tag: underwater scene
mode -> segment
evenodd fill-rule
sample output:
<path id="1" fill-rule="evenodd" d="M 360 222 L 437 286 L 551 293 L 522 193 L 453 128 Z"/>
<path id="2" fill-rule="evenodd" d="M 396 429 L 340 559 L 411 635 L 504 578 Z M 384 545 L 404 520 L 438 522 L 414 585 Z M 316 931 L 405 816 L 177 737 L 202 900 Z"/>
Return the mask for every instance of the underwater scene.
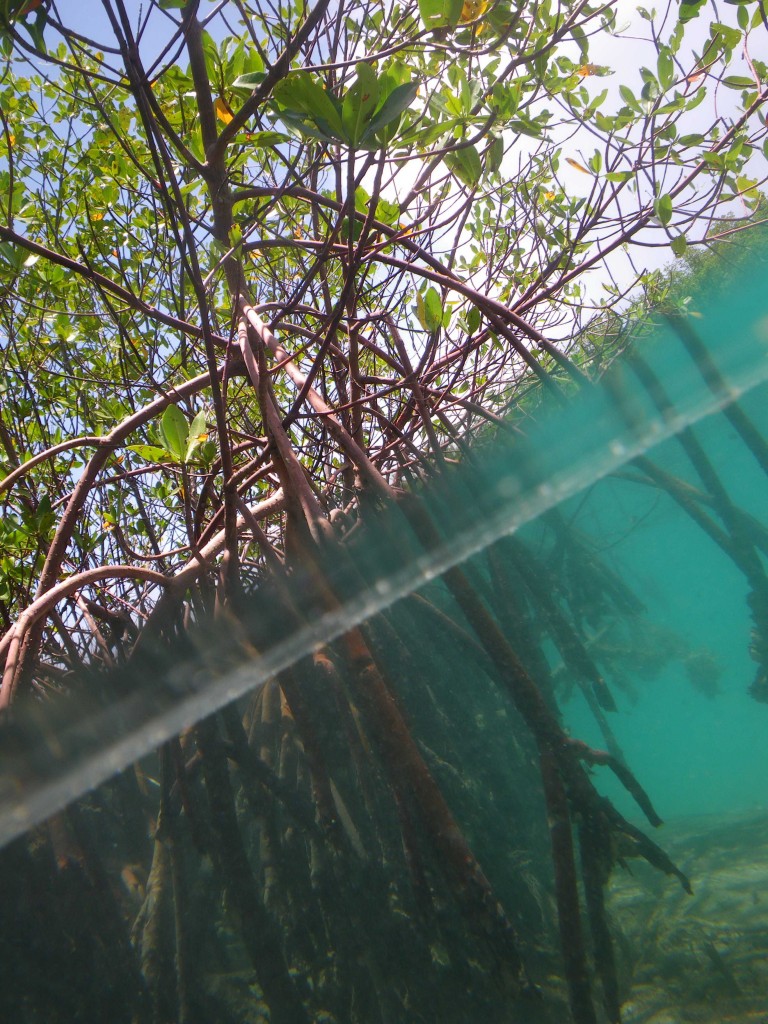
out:
<path id="1" fill-rule="evenodd" d="M 239 608 L 179 619 L 173 639 L 139 644 L 124 666 L 74 680 L 66 696 L 22 708 L 3 721 L 0 810 L 0 1020 L 22 1024 L 210 1024 L 469 1024 L 704 1024 L 768 1022 L 768 314 L 762 286 L 744 274 L 697 297 L 695 316 L 669 313 L 644 326 L 599 384 L 573 380 L 565 400 L 538 397 L 390 507 L 376 507 L 299 568 L 257 579 Z"/>

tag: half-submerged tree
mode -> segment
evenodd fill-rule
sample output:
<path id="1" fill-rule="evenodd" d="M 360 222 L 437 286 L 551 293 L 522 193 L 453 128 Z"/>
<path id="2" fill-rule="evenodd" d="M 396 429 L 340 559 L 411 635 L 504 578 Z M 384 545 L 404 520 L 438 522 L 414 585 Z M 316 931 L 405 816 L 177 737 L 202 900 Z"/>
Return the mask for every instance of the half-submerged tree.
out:
<path id="1" fill-rule="evenodd" d="M 0 104 L 2 387 L 2 709 L 94 686 L 104 701 L 166 655 L 215 674 L 299 628 L 310 606 L 327 613 L 341 602 L 337 568 L 354 577 L 359 529 L 392 504 L 423 549 L 440 544 L 439 530 L 410 493 L 415 482 L 465 457 L 472 438 L 496 430 L 510 408 L 536 415 L 536 388 L 566 402 L 622 343 L 579 344 L 596 310 L 620 320 L 626 297 L 657 280 L 644 257 L 656 248 L 679 256 L 756 208 L 768 86 L 759 54 L 765 29 L 761 4 L 738 4 L 732 24 L 704 23 L 712 11 L 700 0 L 640 16 L 644 68 L 611 67 L 611 40 L 621 38 L 614 4 L 436 2 L 287 5 L 106 0 L 89 18 L 47 1 L 5 4 L 1 34 L 6 61 Z M 42 985 L 31 960 L 2 946 L 16 979 L 0 996 L 16 1019 L 182 1021 L 257 1019 L 250 970 L 275 1022 L 516 1019 L 559 963 L 575 1022 L 619 1021 L 621 995 L 602 891 L 616 861 L 635 854 L 688 882 L 656 845 L 599 796 L 583 763 L 610 764 L 655 826 L 659 818 L 615 748 L 604 754 L 568 738 L 559 719 L 551 650 L 583 689 L 611 744 L 612 693 L 582 636 L 581 623 L 638 615 L 637 602 L 556 511 L 547 517 L 548 548 L 509 538 L 490 550 L 483 570 L 451 568 L 439 585 L 347 632 L 261 687 L 249 703 L 198 723 L 135 770 L 60 814 L 6 854 L 4 921 L 21 920 L 51 965 Z M 701 517 L 706 501 L 725 524 L 718 535 L 747 576 L 761 622 L 767 593 L 754 539 L 691 438 L 686 451 L 702 478 L 698 496 L 645 462 L 635 468 Z M 477 797 L 490 791 L 506 854 L 496 864 Z M 505 771 L 476 755 L 491 739 L 507 752 Z M 664 384 L 635 362 L 662 412 Z M 468 651 L 477 665 L 472 683 L 457 676 Z M 243 992 L 221 981 L 239 970 Z"/>

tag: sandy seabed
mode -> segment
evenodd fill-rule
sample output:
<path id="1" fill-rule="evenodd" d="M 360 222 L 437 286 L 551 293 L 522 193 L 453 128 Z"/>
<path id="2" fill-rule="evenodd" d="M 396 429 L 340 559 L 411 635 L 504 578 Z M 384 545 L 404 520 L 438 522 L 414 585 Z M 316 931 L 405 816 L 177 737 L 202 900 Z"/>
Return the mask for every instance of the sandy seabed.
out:
<path id="1" fill-rule="evenodd" d="M 645 864 L 632 860 L 629 871 L 615 871 L 608 905 L 623 934 L 617 940 L 623 998 L 623 1024 L 768 1024 L 768 811 L 750 814 L 680 819 L 665 825 L 653 836 L 691 880 L 694 895 L 687 895 L 676 880 L 662 876 Z"/>

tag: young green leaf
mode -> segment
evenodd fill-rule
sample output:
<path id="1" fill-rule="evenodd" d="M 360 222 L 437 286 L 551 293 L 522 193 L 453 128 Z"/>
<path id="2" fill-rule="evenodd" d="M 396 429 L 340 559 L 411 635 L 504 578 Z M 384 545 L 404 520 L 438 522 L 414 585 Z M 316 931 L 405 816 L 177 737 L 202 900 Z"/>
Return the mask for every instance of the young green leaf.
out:
<path id="1" fill-rule="evenodd" d="M 189 428 L 187 436 L 186 451 L 184 461 L 188 462 L 191 460 L 200 444 L 208 439 L 208 432 L 206 424 L 206 415 L 204 411 L 200 411 L 195 416 Z"/>
<path id="2" fill-rule="evenodd" d="M 186 451 L 188 428 L 185 416 L 176 405 L 169 405 L 163 414 L 160 423 L 160 433 L 161 439 L 167 451 L 175 461 L 183 461 Z"/>
<path id="3" fill-rule="evenodd" d="M 658 219 L 662 225 L 666 226 L 671 220 L 673 212 L 673 203 L 671 198 L 667 193 L 654 200 L 654 211 Z"/>

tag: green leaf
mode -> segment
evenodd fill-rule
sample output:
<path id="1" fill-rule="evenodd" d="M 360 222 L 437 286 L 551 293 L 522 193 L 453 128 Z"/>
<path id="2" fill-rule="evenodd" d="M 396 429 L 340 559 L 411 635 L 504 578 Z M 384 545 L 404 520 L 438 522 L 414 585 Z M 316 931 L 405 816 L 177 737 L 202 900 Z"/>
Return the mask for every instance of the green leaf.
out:
<path id="1" fill-rule="evenodd" d="M 436 30 L 447 28 L 454 29 L 458 24 L 462 12 L 463 0 L 419 0 L 419 12 L 426 29 Z"/>
<path id="2" fill-rule="evenodd" d="M 473 145 L 469 145 L 448 154 L 445 159 L 446 163 L 449 168 L 463 184 L 472 187 L 478 183 L 482 175 L 482 166 L 477 148 Z"/>
<path id="3" fill-rule="evenodd" d="M 655 200 L 654 205 L 654 211 L 658 219 L 662 225 L 666 226 L 671 220 L 673 212 L 673 203 L 671 198 L 668 194 L 664 194 Z"/>
<path id="4" fill-rule="evenodd" d="M 37 529 L 40 534 L 47 537 L 55 523 L 57 518 L 52 508 L 50 497 L 46 492 L 41 498 L 34 516 Z"/>
<path id="5" fill-rule="evenodd" d="M 344 136 L 333 132 L 326 127 L 319 127 L 316 122 L 307 120 L 306 116 L 293 112 L 286 112 L 281 112 L 280 117 L 287 130 L 297 137 L 305 137 L 317 139 L 327 143 L 345 142 Z"/>
<path id="6" fill-rule="evenodd" d="M 649 112 L 649 106 L 659 95 L 661 91 L 660 85 L 654 74 L 648 69 L 643 67 L 640 72 L 644 82 L 641 92 L 641 98 L 646 105 L 646 113 Z"/>
<path id="7" fill-rule="evenodd" d="M 710 27 L 710 31 L 712 35 L 714 43 L 727 51 L 732 51 L 738 46 L 742 38 L 742 33 L 738 28 L 715 22 Z"/>
<path id="8" fill-rule="evenodd" d="M 614 125 L 614 119 L 604 115 L 598 110 L 595 116 L 595 122 L 599 130 L 605 132 L 609 132 L 613 131 Z"/>
<path id="9" fill-rule="evenodd" d="M 47 52 L 43 33 L 48 21 L 47 10 L 43 7 L 39 7 L 34 21 L 25 23 L 25 27 L 31 38 L 36 48 L 43 53 Z"/>
<path id="10" fill-rule="evenodd" d="M 379 199 L 376 208 L 375 216 L 378 221 L 393 227 L 398 224 L 400 216 L 400 207 L 398 203 L 394 203 L 384 199 Z"/>
<path id="11" fill-rule="evenodd" d="M 674 80 L 675 74 L 674 60 L 670 49 L 663 45 L 660 49 L 657 61 L 657 70 L 659 82 L 664 90 L 669 89 Z"/>
<path id="12" fill-rule="evenodd" d="M 177 461 L 182 462 L 186 452 L 188 428 L 186 418 L 180 409 L 175 405 L 169 405 L 163 414 L 160 423 L 160 437 L 168 453 Z"/>
<path id="13" fill-rule="evenodd" d="M 217 445 L 212 441 L 209 440 L 202 443 L 197 453 L 197 461 L 201 462 L 204 466 L 209 467 L 215 458 L 217 453 Z"/>
<path id="14" fill-rule="evenodd" d="M 141 444 L 127 446 L 127 450 L 137 454 L 146 461 L 152 463 L 160 463 L 168 461 L 168 451 L 164 448 L 157 446 Z"/>
<path id="15" fill-rule="evenodd" d="M 468 312 L 466 317 L 468 330 L 470 335 L 474 334 L 478 329 L 481 322 L 481 315 L 479 310 L 473 306 Z"/>
<path id="16" fill-rule="evenodd" d="M 418 83 L 406 83 L 396 86 L 375 111 L 361 137 L 361 142 L 365 143 L 368 140 L 378 136 L 380 141 L 390 141 L 378 134 L 384 129 L 392 125 L 411 104 L 417 95 Z"/>
<path id="17" fill-rule="evenodd" d="M 709 166 L 717 170 L 724 170 L 726 165 L 726 156 L 721 153 L 705 152 L 701 154 L 701 159 Z"/>
<path id="18" fill-rule="evenodd" d="M 736 185 L 739 192 L 748 203 L 756 203 L 760 198 L 760 193 L 757 187 L 758 183 L 758 179 L 745 176 L 739 176 L 736 180 Z"/>
<path id="19" fill-rule="evenodd" d="M 496 83 L 492 89 L 492 93 L 493 103 L 500 117 L 505 118 L 513 116 L 516 112 L 518 108 L 522 94 L 522 81 L 518 79 L 511 84 L 503 83 Z"/>
<path id="20" fill-rule="evenodd" d="M 729 88 L 739 90 L 756 88 L 755 81 L 747 76 L 741 76 L 734 75 L 730 76 L 726 76 L 721 80 L 723 85 Z"/>
<path id="21" fill-rule="evenodd" d="M 206 415 L 204 411 L 201 411 L 196 414 L 188 430 L 184 461 L 189 463 L 199 445 L 208 439 L 208 432 L 206 424 Z"/>
<path id="22" fill-rule="evenodd" d="M 340 110 L 336 101 L 306 72 L 296 70 L 277 83 L 274 92 L 275 101 L 282 107 L 281 116 L 285 121 L 291 121 L 299 126 L 306 123 L 306 117 L 310 118 L 309 133 L 321 137 L 329 136 L 347 142 L 345 134 Z"/>
<path id="23" fill-rule="evenodd" d="M 603 90 L 591 100 L 588 106 L 585 110 L 584 115 L 586 117 L 592 117 L 605 100 L 608 94 L 608 89 Z"/>
<path id="24" fill-rule="evenodd" d="M 416 294 L 416 307 L 417 317 L 421 325 L 426 331 L 433 332 L 442 326 L 443 318 L 443 308 L 439 293 L 430 285 L 423 294 L 420 290 Z"/>
<path id="25" fill-rule="evenodd" d="M 500 136 L 495 138 L 489 147 L 486 156 L 486 167 L 488 172 L 491 173 L 498 171 L 500 169 L 504 153 L 504 139 Z"/>
<path id="26" fill-rule="evenodd" d="M 735 140 L 725 155 L 725 162 L 727 166 L 734 167 L 738 165 L 743 150 L 745 146 L 745 139 L 741 137 Z M 750 150 L 748 146 L 744 157 L 749 155 Z"/>
<path id="27" fill-rule="evenodd" d="M 379 96 L 379 84 L 373 68 L 365 62 L 359 62 L 356 67 L 357 73 L 357 79 L 348 90 L 343 100 L 341 116 L 344 132 L 348 141 L 351 146 L 357 146 L 363 136 L 368 122 L 377 105 Z"/>
<path id="28" fill-rule="evenodd" d="M 671 248 L 675 256 L 679 258 L 683 256 L 687 248 L 687 240 L 685 235 L 679 235 L 672 239 L 671 244 Z"/>
<path id="29" fill-rule="evenodd" d="M 589 46 L 587 36 L 583 29 L 578 26 L 574 25 L 570 30 L 572 37 L 579 47 L 580 53 L 580 58 L 582 62 L 586 62 L 588 58 Z"/>
<path id="30" fill-rule="evenodd" d="M 682 23 L 686 23 L 691 20 L 697 17 L 701 9 L 708 0 L 685 0 L 680 5 L 679 19 Z"/>
<path id="31" fill-rule="evenodd" d="M 254 91 L 262 82 L 266 76 L 264 70 L 258 70 L 240 76 L 231 83 L 230 88 L 240 90 Z M 262 63 L 259 57 L 259 63 Z"/>
<path id="32" fill-rule="evenodd" d="M 411 80 L 412 74 L 411 68 L 406 64 L 400 61 L 395 61 L 386 68 L 379 76 L 379 101 L 377 109 L 381 109 L 385 101 L 394 91 L 399 86 L 408 84 Z"/>
<path id="33" fill-rule="evenodd" d="M 527 136 L 538 139 L 542 137 L 544 129 L 542 125 L 520 115 L 519 117 L 509 122 L 509 128 L 519 134 L 527 135 Z"/>
<path id="34" fill-rule="evenodd" d="M 701 104 L 707 95 L 706 87 L 700 86 L 689 100 L 685 104 L 685 110 L 689 111 L 695 108 Z"/>
<path id="35" fill-rule="evenodd" d="M 641 109 L 638 102 L 630 88 L 622 83 L 619 87 L 620 94 L 625 103 L 633 110 L 639 113 Z"/>
<path id="36" fill-rule="evenodd" d="M 250 144 L 260 148 L 270 149 L 279 144 L 287 142 L 290 137 L 281 132 L 265 130 L 266 131 L 248 132 L 247 139 Z"/>

